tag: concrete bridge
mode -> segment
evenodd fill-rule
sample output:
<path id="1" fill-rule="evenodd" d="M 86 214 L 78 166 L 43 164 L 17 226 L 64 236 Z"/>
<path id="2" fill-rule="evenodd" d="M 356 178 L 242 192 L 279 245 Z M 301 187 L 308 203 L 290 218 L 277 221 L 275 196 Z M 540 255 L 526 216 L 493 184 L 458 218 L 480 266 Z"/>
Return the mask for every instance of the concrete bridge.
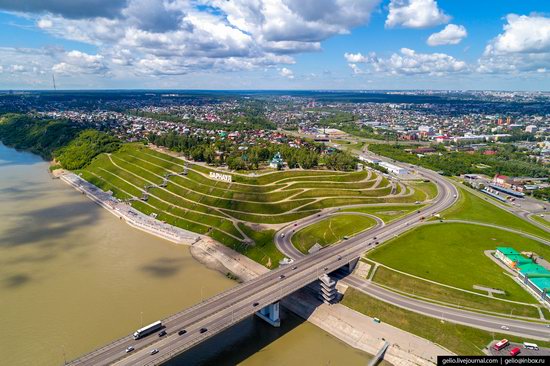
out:
<path id="1" fill-rule="evenodd" d="M 300 289 L 316 281 L 323 275 L 354 264 L 363 253 L 407 230 L 420 222 L 422 217 L 428 217 L 452 205 L 456 199 L 457 192 L 455 187 L 435 173 L 425 170 L 422 174 L 437 184 L 439 193 L 433 204 L 421 211 L 387 225 L 376 228 L 345 241 L 339 245 L 326 248 L 297 260 L 291 264 L 265 274 L 217 295 L 181 312 L 162 320 L 168 335 L 160 338 L 154 334 L 135 341 L 131 335 L 115 341 L 76 360 L 72 361 L 70 365 L 151 365 L 158 365 L 189 349 L 257 312 L 261 317 L 274 325 L 279 323 L 279 300 Z M 135 347 L 134 351 L 126 354 L 125 349 L 130 346 Z M 151 349 L 159 349 L 158 353 L 151 355 Z M 186 330 L 186 334 L 178 335 L 179 330 Z"/>

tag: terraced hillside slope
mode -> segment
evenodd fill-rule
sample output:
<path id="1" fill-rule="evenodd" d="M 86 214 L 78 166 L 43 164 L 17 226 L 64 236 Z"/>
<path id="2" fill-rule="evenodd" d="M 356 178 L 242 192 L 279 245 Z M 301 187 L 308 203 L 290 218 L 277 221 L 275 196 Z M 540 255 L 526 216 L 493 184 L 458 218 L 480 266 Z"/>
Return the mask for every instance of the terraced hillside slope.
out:
<path id="1" fill-rule="evenodd" d="M 130 204 L 135 208 L 173 225 L 208 236 L 266 265 L 273 266 L 282 256 L 265 237 L 273 234 L 274 230 L 265 230 L 259 233 L 251 229 L 251 224 L 260 224 L 265 228 L 271 229 L 319 212 L 323 209 L 340 206 L 391 203 L 413 203 L 426 197 L 423 192 L 398 183 L 394 183 L 372 171 L 342 172 L 323 170 L 297 170 L 275 171 L 254 175 L 247 175 L 212 169 L 135 144 L 126 144 L 117 153 L 99 155 L 85 168 L 76 172 L 85 179 L 106 191 L 111 191 L 115 197 Z M 232 175 L 232 183 L 212 179 L 209 175 L 212 171 Z M 259 241 L 264 245 L 261 249 Z"/>

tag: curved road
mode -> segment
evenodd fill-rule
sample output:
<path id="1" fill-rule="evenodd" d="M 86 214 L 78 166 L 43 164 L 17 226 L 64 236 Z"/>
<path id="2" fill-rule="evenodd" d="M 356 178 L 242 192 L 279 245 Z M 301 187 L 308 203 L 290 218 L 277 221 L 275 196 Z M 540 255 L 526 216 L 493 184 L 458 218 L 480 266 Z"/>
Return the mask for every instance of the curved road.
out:
<path id="1" fill-rule="evenodd" d="M 504 332 L 501 328 L 504 324 L 510 328 L 506 333 L 545 340 L 550 339 L 550 329 L 544 324 L 539 324 L 531 322 L 503 318 L 444 306 L 408 297 L 391 291 L 362 278 L 353 275 L 348 277 L 338 276 L 343 283 L 368 294 L 378 299 L 421 314 L 489 331 Z M 425 177 L 429 178 L 438 185 L 439 193 L 433 206 L 421 209 L 417 212 L 398 221 L 401 227 L 405 226 L 405 230 L 388 230 L 388 228 L 394 226 L 395 222 L 385 228 L 383 224 L 374 229 L 370 229 L 338 245 L 342 245 L 351 240 L 362 240 L 381 231 L 386 234 L 379 235 L 375 244 L 371 244 L 365 251 L 371 250 L 382 243 L 383 239 L 388 239 L 409 229 L 420 226 L 419 216 L 426 216 L 441 211 L 441 202 L 449 206 L 454 203 L 458 194 L 456 187 L 435 173 L 418 167 L 419 173 Z M 291 259 L 298 260 L 307 256 L 295 248 L 291 241 L 292 235 L 300 229 L 320 221 L 334 214 L 338 210 L 334 209 L 326 213 L 311 216 L 283 228 L 274 236 L 277 248 Z M 525 235 L 541 241 L 540 238 L 525 234 Z M 485 226 L 496 227 L 493 225 L 483 225 Z M 455 198 L 450 201 L 449 196 Z"/>
<path id="2" fill-rule="evenodd" d="M 432 180 L 438 187 L 438 195 L 431 206 L 423 208 L 420 211 L 386 225 L 377 227 L 362 233 L 336 246 L 328 247 L 316 253 L 297 259 L 292 266 L 286 266 L 266 273 L 252 280 L 243 283 L 181 312 L 162 320 L 169 335 L 161 338 L 153 335 L 136 341 L 129 335 L 113 342 L 72 362 L 71 365 L 108 365 L 112 364 L 123 365 L 158 365 L 253 314 L 262 307 L 273 303 L 318 279 L 321 274 L 333 272 L 347 263 L 359 257 L 366 251 L 406 231 L 420 222 L 423 216 L 428 217 L 445 209 L 454 203 L 458 194 L 454 185 L 430 170 L 418 169 L 426 178 Z M 522 331 L 536 338 L 550 335 L 550 331 L 540 325 L 526 324 Z M 130 345 L 136 350 L 128 354 L 123 351 Z M 160 351 L 153 355 L 148 352 L 154 347 Z M 184 328 L 186 333 L 180 336 L 177 332 Z"/>

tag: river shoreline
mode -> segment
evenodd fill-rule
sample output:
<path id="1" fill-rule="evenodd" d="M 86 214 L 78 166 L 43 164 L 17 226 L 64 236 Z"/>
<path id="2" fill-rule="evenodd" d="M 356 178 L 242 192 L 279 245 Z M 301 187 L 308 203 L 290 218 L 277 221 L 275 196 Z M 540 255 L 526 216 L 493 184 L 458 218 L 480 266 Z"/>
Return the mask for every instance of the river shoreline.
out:
<path id="1" fill-rule="evenodd" d="M 105 192 L 73 173 L 60 170 L 52 172 L 52 176 L 60 179 L 85 195 L 94 202 L 131 226 L 177 244 L 188 245 L 193 258 L 206 266 L 240 282 L 248 281 L 271 270 L 208 237 L 186 231 L 164 223 L 154 218 L 147 216 L 114 198 L 110 193 Z M 313 296 L 305 296 L 302 290 L 282 300 L 282 305 L 292 312 L 322 329 L 346 344 L 354 348 L 369 354 L 375 354 L 384 343 L 383 339 L 365 330 L 373 320 L 340 305 L 330 306 L 318 303 Z M 434 364 L 434 352 L 430 353 L 429 358 L 402 349 L 399 345 L 391 345 L 386 352 L 386 358 L 394 364 L 420 365 L 425 366 Z M 401 338 L 420 338 L 398 329 L 394 329 L 393 333 L 399 334 Z M 421 338 L 421 342 L 425 342 L 429 347 L 429 342 Z"/>

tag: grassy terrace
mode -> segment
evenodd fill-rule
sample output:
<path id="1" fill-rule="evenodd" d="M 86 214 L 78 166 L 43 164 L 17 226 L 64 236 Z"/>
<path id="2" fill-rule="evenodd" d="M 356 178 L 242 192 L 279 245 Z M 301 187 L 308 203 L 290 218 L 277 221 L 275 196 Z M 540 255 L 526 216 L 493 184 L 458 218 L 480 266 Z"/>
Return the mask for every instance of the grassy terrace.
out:
<path id="1" fill-rule="evenodd" d="M 441 224 L 437 223 L 420 227 L 393 240 L 371 252 L 368 257 L 391 268 L 423 278 L 462 289 L 482 293 L 472 287 L 476 285 L 504 290 L 507 294 L 501 298 L 533 304 L 536 300 L 521 287 L 483 252 L 487 250 L 493 250 L 498 246 L 510 246 L 515 248 L 519 251 L 532 251 L 546 258 L 550 258 L 550 247 L 538 242 L 510 232 L 472 224 L 451 223 Z"/>
<path id="2" fill-rule="evenodd" d="M 359 312 L 372 317 L 376 317 L 389 324 L 429 340 L 446 348 L 459 355 L 483 355 L 482 350 L 494 339 L 506 338 L 511 341 L 518 342 L 530 341 L 544 347 L 549 347 L 550 343 L 536 340 L 530 340 L 506 334 L 493 333 L 461 325 L 415 313 L 378 300 L 359 291 L 349 288 L 346 292 L 342 303 L 347 306 Z"/>
<path id="3" fill-rule="evenodd" d="M 295 247 L 303 253 L 307 254 L 309 249 L 317 243 L 324 247 L 333 244 L 342 240 L 344 236 L 351 236 L 374 226 L 377 222 L 373 219 L 365 216 L 348 214 L 349 215 L 339 215 L 330 217 L 300 230 L 292 237 L 292 241 Z"/>
<path id="4" fill-rule="evenodd" d="M 104 190 L 113 192 L 114 196 L 129 203 L 137 209 L 147 214 L 156 213 L 160 220 L 201 234 L 208 235 L 263 264 L 274 267 L 282 256 L 272 244 L 273 234 L 268 230 L 258 232 L 251 229 L 248 223 L 283 224 L 317 213 L 320 209 L 347 205 L 391 202 L 404 203 L 426 198 L 424 186 L 409 191 L 404 195 L 392 195 L 389 181 L 369 171 L 353 172 L 342 172 L 323 170 L 297 170 L 273 171 L 247 175 L 213 169 L 152 150 L 138 144 L 126 144 L 116 153 L 99 155 L 86 167 L 78 172 L 86 179 Z M 216 172 L 232 175 L 232 183 L 210 179 L 209 172 Z M 360 228 L 372 226 L 371 219 L 354 216 L 351 222 Z"/>

